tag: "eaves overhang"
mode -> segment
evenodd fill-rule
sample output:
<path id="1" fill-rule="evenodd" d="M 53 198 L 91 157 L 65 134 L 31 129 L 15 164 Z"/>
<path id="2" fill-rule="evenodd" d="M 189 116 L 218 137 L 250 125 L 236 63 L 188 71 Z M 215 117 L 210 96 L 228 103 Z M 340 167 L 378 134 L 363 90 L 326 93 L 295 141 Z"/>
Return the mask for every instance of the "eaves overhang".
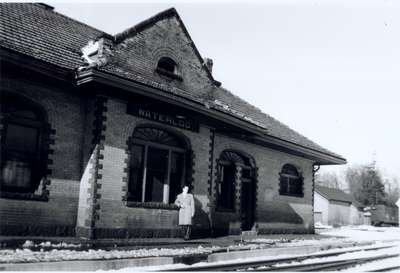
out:
<path id="1" fill-rule="evenodd" d="M 288 141 L 270 135 L 267 129 L 260 127 L 218 110 L 208 107 L 201 101 L 196 101 L 150 86 L 131 80 L 126 79 L 109 73 L 92 68 L 87 70 L 81 71 L 76 75 L 76 85 L 82 86 L 90 82 L 94 82 L 110 86 L 155 99 L 161 99 L 165 102 L 191 110 L 210 118 L 218 120 L 246 131 L 255 135 L 249 139 L 262 145 L 290 153 L 302 157 L 313 160 L 315 165 L 333 165 L 346 164 L 346 158 L 338 157 Z"/>

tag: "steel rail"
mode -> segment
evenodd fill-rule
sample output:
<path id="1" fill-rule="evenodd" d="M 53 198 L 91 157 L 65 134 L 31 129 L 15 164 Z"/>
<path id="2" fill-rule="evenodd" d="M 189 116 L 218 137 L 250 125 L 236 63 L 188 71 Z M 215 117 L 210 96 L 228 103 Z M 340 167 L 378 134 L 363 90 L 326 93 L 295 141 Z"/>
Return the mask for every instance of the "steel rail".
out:
<path id="1" fill-rule="evenodd" d="M 258 268 L 252 271 L 292 271 L 299 272 L 306 271 L 310 272 L 317 271 L 329 270 L 331 271 L 343 269 L 357 265 L 366 263 L 378 260 L 381 260 L 400 256 L 400 254 L 393 254 L 389 255 L 385 254 L 386 255 L 381 255 L 372 257 L 349 259 L 338 260 L 334 261 L 318 262 L 312 263 L 291 265 L 285 266 L 275 266 L 267 268 Z"/>
<path id="2" fill-rule="evenodd" d="M 400 265 L 398 266 L 394 266 L 382 268 L 368 271 L 366 272 L 386 272 L 400 269 Z"/>
<path id="3" fill-rule="evenodd" d="M 396 245 L 392 245 L 388 246 L 384 246 L 368 248 L 353 249 L 349 250 L 344 250 L 333 252 L 325 253 L 321 253 L 306 255 L 293 256 L 284 258 L 280 258 L 264 260 L 250 261 L 240 262 L 236 262 L 221 264 L 215 264 L 199 266 L 187 266 L 173 269 L 163 270 L 161 271 L 168 272 L 196 271 L 226 271 L 245 270 L 249 268 L 254 268 L 266 266 L 270 266 L 275 265 L 279 263 L 292 262 L 298 262 L 314 258 L 321 258 L 334 256 L 361 251 L 367 251 L 384 249 L 393 247 Z"/>

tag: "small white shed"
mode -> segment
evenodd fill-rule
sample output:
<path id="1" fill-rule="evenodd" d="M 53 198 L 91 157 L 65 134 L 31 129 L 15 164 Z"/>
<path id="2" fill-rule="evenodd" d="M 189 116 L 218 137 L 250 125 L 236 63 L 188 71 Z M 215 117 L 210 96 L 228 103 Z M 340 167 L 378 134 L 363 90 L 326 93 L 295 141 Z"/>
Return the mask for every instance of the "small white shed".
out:
<path id="1" fill-rule="evenodd" d="M 352 198 L 352 196 L 339 189 L 332 188 L 316 185 L 314 193 L 314 222 L 319 223 L 325 225 L 360 225 L 364 224 L 364 217 L 363 213 L 362 206 Z"/>

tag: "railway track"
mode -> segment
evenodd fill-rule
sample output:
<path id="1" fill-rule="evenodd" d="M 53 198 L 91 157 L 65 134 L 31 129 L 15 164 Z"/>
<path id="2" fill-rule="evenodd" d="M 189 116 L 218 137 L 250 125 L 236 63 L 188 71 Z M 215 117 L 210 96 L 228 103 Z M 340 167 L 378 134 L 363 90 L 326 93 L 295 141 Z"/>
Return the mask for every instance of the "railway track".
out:
<path id="1" fill-rule="evenodd" d="M 391 255 L 381 255 L 372 257 L 364 258 L 348 259 L 338 260 L 326 262 L 319 262 L 303 264 L 299 264 L 286 266 L 274 266 L 267 268 L 257 268 L 251 271 L 275 271 L 273 272 L 282 271 L 287 271 L 294 272 L 292 271 L 300 272 L 305 271 L 309 272 L 320 271 L 335 271 L 351 267 L 369 262 L 386 259 L 392 258 L 400 256 L 400 254 L 395 254 Z M 387 270 L 385 270 L 378 272 L 383 272 Z"/>
<path id="2" fill-rule="evenodd" d="M 400 266 L 389 266 L 391 267 L 386 267 L 374 270 L 366 271 L 369 272 L 386 272 L 398 270 L 395 272 L 397 272 L 400 270 Z"/>
<path id="3" fill-rule="evenodd" d="M 198 266 L 182 267 L 163 271 L 172 271 L 176 272 L 181 271 L 258 271 L 318 271 L 329 270 L 333 271 L 353 266 L 371 261 L 380 260 L 400 256 L 400 254 L 388 255 L 381 255 L 367 258 L 349 259 L 311 263 L 290 265 L 284 266 L 278 264 L 287 263 L 296 263 L 315 258 L 324 258 L 338 256 L 344 254 L 365 251 L 371 251 L 394 247 L 394 245 L 389 246 L 371 247 L 347 250 L 343 250 L 325 253 L 319 253 L 307 255 L 301 255 L 282 258 L 269 259 L 253 261 L 237 262 L 218 264 L 214 264 Z"/>

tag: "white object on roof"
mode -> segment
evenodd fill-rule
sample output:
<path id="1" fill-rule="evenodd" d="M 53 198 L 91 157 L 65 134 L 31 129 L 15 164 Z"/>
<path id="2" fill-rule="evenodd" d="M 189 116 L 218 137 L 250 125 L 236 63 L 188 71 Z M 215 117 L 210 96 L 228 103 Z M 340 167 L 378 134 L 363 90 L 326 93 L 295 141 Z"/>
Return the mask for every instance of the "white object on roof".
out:
<path id="1" fill-rule="evenodd" d="M 90 40 L 86 46 L 85 46 L 81 49 L 82 55 L 81 57 L 90 65 L 94 63 L 95 61 L 96 60 L 92 60 L 90 57 L 98 53 L 99 47 L 99 42 L 97 41 Z"/>

